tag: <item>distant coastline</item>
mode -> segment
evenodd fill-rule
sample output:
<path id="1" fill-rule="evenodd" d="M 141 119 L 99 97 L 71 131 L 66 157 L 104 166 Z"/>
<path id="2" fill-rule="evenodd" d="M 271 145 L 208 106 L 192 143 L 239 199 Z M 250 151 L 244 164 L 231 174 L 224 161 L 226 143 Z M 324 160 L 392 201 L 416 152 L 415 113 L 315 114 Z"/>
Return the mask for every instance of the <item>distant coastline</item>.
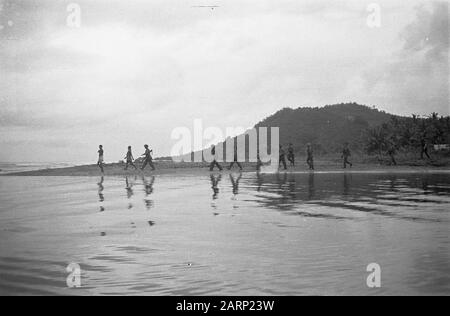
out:
<path id="1" fill-rule="evenodd" d="M 50 169 L 58 169 L 72 167 L 78 165 L 74 163 L 58 162 L 0 162 L 0 174 L 11 173 L 17 173 L 24 172 L 41 170 Z"/>
<path id="2" fill-rule="evenodd" d="M 380 173 L 432 172 L 450 172 L 450 164 L 441 162 L 439 165 L 428 164 L 425 162 L 405 163 L 401 163 L 397 166 L 392 166 L 368 162 L 356 162 L 353 168 L 343 169 L 339 160 L 323 160 L 317 159 L 315 173 L 367 173 L 371 172 Z M 177 174 L 210 174 L 208 163 L 193 163 L 187 162 L 179 163 L 164 161 L 155 161 L 155 165 L 157 169 L 153 172 L 149 167 L 146 171 L 124 170 L 124 164 L 117 163 L 105 164 L 105 176 L 127 176 Z M 98 167 L 94 164 L 58 168 L 51 168 L 18 172 L 4 173 L 0 176 L 102 176 Z M 279 170 L 280 173 L 287 172 L 304 173 L 308 174 L 311 173 L 307 168 L 306 164 L 302 161 L 296 167 L 292 167 L 287 170 Z M 256 164 L 252 163 L 243 163 L 244 168 L 243 172 L 256 172 Z M 234 168 L 230 172 L 239 172 L 239 168 Z M 225 167 L 223 173 L 230 173 Z M 263 168 L 262 172 L 271 172 Z M 226 162 L 222 166 L 227 167 Z M 220 172 L 216 170 L 213 172 Z"/>

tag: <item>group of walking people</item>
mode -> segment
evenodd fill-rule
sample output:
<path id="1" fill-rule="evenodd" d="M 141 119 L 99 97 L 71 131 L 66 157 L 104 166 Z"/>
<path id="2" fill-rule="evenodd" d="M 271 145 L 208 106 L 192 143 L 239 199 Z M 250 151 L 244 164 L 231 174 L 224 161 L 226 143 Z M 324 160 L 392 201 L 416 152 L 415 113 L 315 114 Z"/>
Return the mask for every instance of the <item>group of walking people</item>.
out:
<path id="1" fill-rule="evenodd" d="M 287 170 L 287 165 L 286 158 L 290 165 L 290 166 L 295 167 L 295 160 L 294 149 L 292 143 L 288 144 L 287 154 L 281 145 L 279 151 L 279 164 L 283 166 L 284 170 Z M 350 162 L 351 152 L 348 143 L 345 143 L 342 151 L 343 167 L 345 170 L 348 166 L 352 167 L 354 165 Z M 310 170 L 315 170 L 314 163 L 314 154 L 313 149 L 311 143 L 306 144 L 306 158 L 307 156 L 306 162 Z"/>
<path id="2" fill-rule="evenodd" d="M 282 166 L 284 170 L 288 169 L 287 161 L 291 167 L 295 167 L 295 151 L 292 143 L 289 143 L 287 151 L 280 145 L 279 150 L 279 166 Z M 348 166 L 352 167 L 354 163 L 350 162 L 351 152 L 348 143 L 345 143 L 342 151 L 343 167 L 345 170 Z M 314 158 L 313 147 L 309 142 L 306 146 L 306 155 L 307 157 L 306 162 L 310 170 L 314 170 Z M 241 164 L 238 160 L 237 154 L 237 150 L 235 148 L 234 155 L 234 160 L 230 164 L 228 168 L 230 170 L 236 163 L 241 170 L 243 169 Z M 223 168 L 215 158 L 210 165 L 210 171 L 213 171 L 216 166 L 222 172 Z M 257 153 L 257 170 L 260 170 L 261 166 L 263 165 L 260 159 L 259 153 Z M 214 158 L 216 154 L 216 149 L 214 145 L 211 145 L 211 154 Z"/>
<path id="3" fill-rule="evenodd" d="M 144 157 L 143 163 L 140 169 L 143 171 L 148 164 L 152 169 L 153 170 L 155 170 L 155 167 L 153 163 L 153 158 L 152 156 L 153 150 L 149 148 L 148 144 L 144 145 L 145 150 L 144 154 L 141 155 L 141 157 Z M 126 162 L 124 170 L 128 170 L 128 167 L 131 165 L 136 170 L 138 169 L 136 165 L 135 164 L 135 160 L 132 151 L 132 147 L 128 145 L 128 149 L 124 159 Z M 104 172 L 104 153 L 103 146 L 99 144 L 98 156 L 99 154 L 97 165 L 100 169 L 103 174 Z"/>
<path id="4" fill-rule="evenodd" d="M 287 151 L 281 145 L 279 149 L 279 165 L 282 165 L 284 170 L 288 170 L 287 161 L 288 161 L 291 167 L 295 167 L 295 151 L 292 143 L 289 143 Z M 147 144 L 144 145 L 145 151 L 140 157 L 144 157 L 143 163 L 140 169 L 143 171 L 148 164 L 154 171 L 155 168 L 152 155 L 153 151 Z M 135 170 L 139 169 L 136 165 L 131 146 L 128 146 L 128 149 L 124 158 L 125 162 L 125 166 L 124 170 L 128 170 L 129 166 L 133 166 Z M 343 164 L 343 168 L 352 167 L 353 165 L 349 160 L 351 153 L 348 142 L 344 146 L 342 153 Z M 310 170 L 314 170 L 314 155 L 312 146 L 309 142 L 306 146 L 306 155 L 307 157 L 306 162 Z M 221 171 L 224 169 L 216 159 L 216 149 L 213 144 L 211 147 L 211 154 L 214 158 L 210 165 L 210 171 L 213 171 L 216 166 Z M 104 150 L 102 145 L 99 145 L 97 166 L 99 167 L 102 173 L 104 173 Z M 238 154 L 235 148 L 234 154 L 234 158 L 227 169 L 231 170 L 236 163 L 240 170 L 244 170 L 238 159 Z M 263 164 L 260 159 L 259 152 L 257 155 L 257 170 L 259 170 Z"/>
<path id="5" fill-rule="evenodd" d="M 291 167 L 295 167 L 295 152 L 293 144 L 289 143 L 286 151 L 280 144 L 279 151 L 279 166 L 282 166 L 284 170 L 288 170 L 288 162 Z M 152 156 L 153 150 L 149 149 L 149 145 L 144 145 L 145 151 L 141 156 L 144 157 L 142 165 L 140 169 L 144 170 L 148 164 L 154 171 L 155 169 Z M 342 150 L 343 168 L 346 169 L 348 165 L 351 168 L 354 164 L 350 161 L 351 153 L 349 143 L 345 143 Z M 310 142 L 306 146 L 306 160 L 309 170 L 315 170 L 313 147 Z M 125 166 L 124 170 L 128 170 L 129 166 L 133 166 L 136 171 L 138 168 L 135 163 L 132 151 L 132 147 L 128 146 L 127 152 L 124 158 L 125 162 Z M 210 171 L 213 171 L 216 166 L 221 171 L 224 169 L 216 159 L 216 148 L 213 144 L 211 147 L 211 154 L 214 158 L 210 165 Z M 102 173 L 104 173 L 104 153 L 103 146 L 99 145 L 97 166 L 99 167 Z M 241 163 L 238 159 L 238 155 L 236 146 L 235 144 L 234 157 L 227 170 L 231 170 L 236 163 L 240 170 L 244 170 Z M 423 140 L 421 143 L 421 159 L 424 159 L 424 156 L 431 160 L 431 158 L 428 152 L 428 146 L 427 142 Z M 391 165 L 397 165 L 397 162 L 395 158 L 396 150 L 392 144 L 388 149 L 387 152 L 391 159 Z M 263 164 L 260 159 L 259 152 L 257 152 L 257 170 L 259 170 Z"/>

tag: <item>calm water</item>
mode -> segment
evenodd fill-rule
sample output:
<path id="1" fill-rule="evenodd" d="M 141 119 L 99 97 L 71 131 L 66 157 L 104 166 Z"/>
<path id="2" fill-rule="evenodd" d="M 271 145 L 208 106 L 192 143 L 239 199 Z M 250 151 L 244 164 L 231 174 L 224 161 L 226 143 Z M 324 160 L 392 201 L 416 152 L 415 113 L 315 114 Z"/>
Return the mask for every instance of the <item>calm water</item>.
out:
<path id="1" fill-rule="evenodd" d="M 0 177 L 0 294 L 79 294 L 220 295 L 391 294 L 450 294 L 449 226 L 450 174 L 299 174 L 259 175 L 252 173 L 237 174 L 181 176 L 84 178 L 64 177 Z M 82 289 L 70 289 L 66 287 L 67 265 L 72 262 L 80 264 L 82 271 Z M 382 288 L 368 289 L 366 267 L 371 262 L 379 263 L 382 271 Z"/>
<path id="2" fill-rule="evenodd" d="M 38 170 L 46 169 L 63 168 L 75 166 L 75 164 L 71 163 L 65 163 L 45 162 L 41 163 L 29 162 L 23 162 L 19 163 L 15 162 L 0 162 L 0 174 L 4 174 L 20 172 L 24 172 Z"/>

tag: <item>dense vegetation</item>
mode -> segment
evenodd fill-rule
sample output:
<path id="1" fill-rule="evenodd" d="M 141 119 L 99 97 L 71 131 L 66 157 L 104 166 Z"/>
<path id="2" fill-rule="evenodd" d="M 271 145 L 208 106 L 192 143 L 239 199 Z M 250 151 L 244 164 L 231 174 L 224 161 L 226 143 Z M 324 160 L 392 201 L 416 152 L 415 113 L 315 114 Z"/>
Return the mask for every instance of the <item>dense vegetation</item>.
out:
<path id="1" fill-rule="evenodd" d="M 321 155 L 339 152 L 341 150 L 344 143 L 349 142 L 353 150 L 358 151 L 364 151 L 365 147 L 362 140 L 365 136 L 368 129 L 381 125 L 390 121 L 394 116 L 370 107 L 359 105 L 355 103 L 325 106 L 321 108 L 300 108 L 296 109 L 286 108 L 281 110 L 257 124 L 256 127 L 267 127 L 276 126 L 280 127 L 280 140 L 282 144 L 293 143 L 296 151 L 303 153 L 307 143 L 311 143 L 316 153 Z"/>
<path id="2" fill-rule="evenodd" d="M 254 127 L 280 127 L 280 144 L 286 146 L 292 142 L 296 155 L 305 156 L 306 144 L 311 143 L 314 149 L 315 156 L 327 156 L 332 159 L 339 157 L 345 143 L 348 143 L 353 154 L 359 156 L 364 160 L 371 157 L 380 161 L 391 154 L 408 153 L 412 158 L 406 163 L 414 163 L 411 159 L 420 158 L 421 149 L 426 142 L 429 146 L 431 152 L 434 144 L 450 144 L 450 117 L 439 117 L 437 113 L 433 113 L 429 117 L 421 118 L 417 116 L 407 117 L 396 116 L 374 108 L 354 103 L 327 105 L 320 108 L 285 108 L 258 123 Z M 225 153 L 225 144 L 221 143 L 216 146 L 222 146 Z"/>
<path id="3" fill-rule="evenodd" d="M 319 155 L 335 154 L 340 152 L 344 143 L 348 142 L 355 153 L 383 156 L 390 152 L 407 152 L 420 154 L 421 150 L 425 143 L 432 149 L 434 144 L 450 144 L 450 117 L 441 117 L 436 113 L 432 113 L 429 117 L 421 118 L 415 115 L 411 117 L 403 117 L 392 115 L 377 109 L 353 103 L 326 106 L 321 108 L 301 108 L 295 109 L 285 108 L 257 124 L 256 127 L 280 126 L 280 138 L 283 145 L 290 143 L 294 144 L 296 151 L 303 154 L 307 143 L 311 143 L 315 149 L 315 153 Z"/>
<path id="4" fill-rule="evenodd" d="M 397 152 L 399 151 L 416 152 L 420 152 L 425 145 L 437 145 L 450 143 L 450 117 L 439 117 L 437 113 L 432 113 L 428 118 L 420 118 L 414 114 L 411 118 L 401 117 L 392 117 L 390 121 L 378 126 L 368 129 L 364 141 L 367 153 L 372 154 L 376 154 L 380 156 L 389 151 Z"/>

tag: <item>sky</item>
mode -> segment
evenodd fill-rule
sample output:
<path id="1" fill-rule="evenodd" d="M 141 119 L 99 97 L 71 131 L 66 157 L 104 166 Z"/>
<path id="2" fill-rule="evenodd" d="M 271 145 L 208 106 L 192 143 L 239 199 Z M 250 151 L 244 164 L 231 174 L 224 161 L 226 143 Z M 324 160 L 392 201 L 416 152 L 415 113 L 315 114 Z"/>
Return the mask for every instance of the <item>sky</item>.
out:
<path id="1" fill-rule="evenodd" d="M 98 144 L 104 144 L 106 161 L 117 161 L 122 158 L 128 145 L 134 146 L 137 157 L 146 142 L 153 148 L 156 156 L 168 155 L 177 140 L 171 139 L 172 130 L 181 127 L 193 128 L 194 119 L 202 119 L 204 127 L 250 127 L 283 107 L 321 106 L 345 102 L 356 102 L 401 115 L 438 113 L 449 116 L 449 6 L 447 1 L 403 0 L 370 1 L 358 0 L 339 1 L 327 0 L 288 1 L 284 0 L 71 0 L 0 0 L 0 157 L 0 161 L 21 162 L 62 162 L 83 163 L 96 161 Z"/>

